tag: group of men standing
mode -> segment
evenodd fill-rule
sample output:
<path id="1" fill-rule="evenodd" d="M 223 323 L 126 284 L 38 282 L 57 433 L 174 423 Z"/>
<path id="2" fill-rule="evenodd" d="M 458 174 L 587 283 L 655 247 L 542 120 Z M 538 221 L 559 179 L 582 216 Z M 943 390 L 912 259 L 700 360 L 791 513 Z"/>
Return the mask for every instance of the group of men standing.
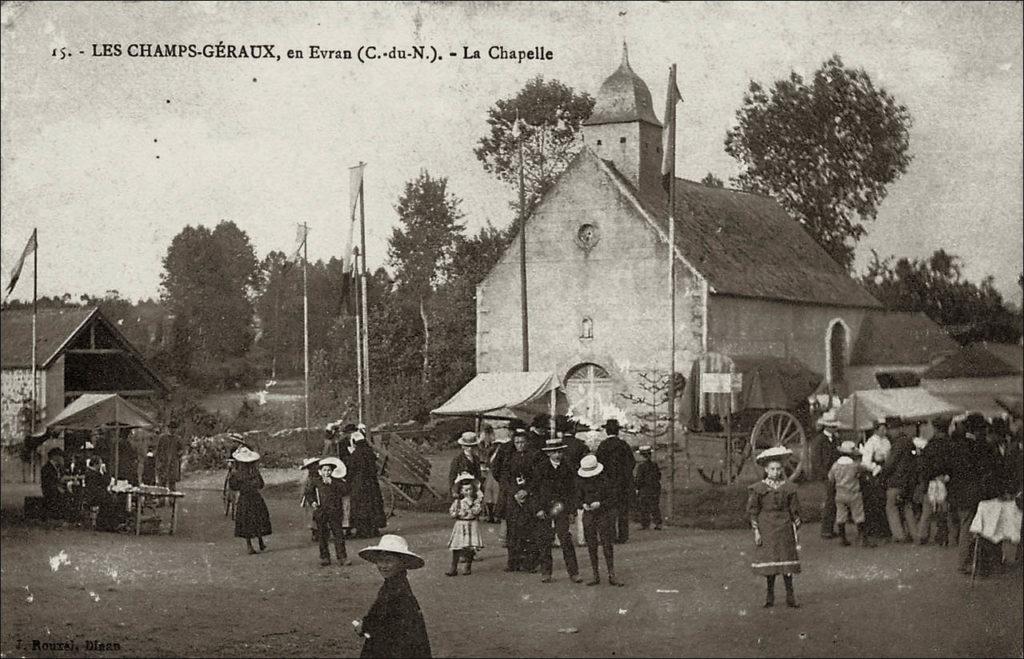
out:
<path id="1" fill-rule="evenodd" d="M 490 456 L 489 467 L 500 488 L 499 516 L 506 521 L 507 571 L 542 572 L 544 582 L 551 582 L 553 570 L 552 546 L 557 539 L 569 577 L 576 583 L 582 582 L 571 529 L 578 519 L 582 521 L 582 534 L 586 542 L 594 574 L 591 585 L 599 583 L 598 548 L 603 550 L 610 583 L 615 586 L 613 544 L 628 542 L 631 505 L 637 493 L 634 469 L 636 462 L 633 449 L 619 436 L 620 426 L 618 420 L 610 419 L 603 426 L 606 436 L 594 451 L 576 435 L 577 426 L 564 423 L 561 432 L 552 432 L 547 417 L 536 418 L 531 427 L 512 426 L 512 441 L 497 442 Z M 452 472 L 473 472 L 475 438 L 462 437 L 459 442 L 465 451 L 453 460 Z M 639 500 L 659 529 L 661 522 L 658 500 L 660 484 L 658 474 L 652 481 L 658 493 L 640 492 Z M 650 475 L 644 477 L 644 487 L 650 489 Z"/>

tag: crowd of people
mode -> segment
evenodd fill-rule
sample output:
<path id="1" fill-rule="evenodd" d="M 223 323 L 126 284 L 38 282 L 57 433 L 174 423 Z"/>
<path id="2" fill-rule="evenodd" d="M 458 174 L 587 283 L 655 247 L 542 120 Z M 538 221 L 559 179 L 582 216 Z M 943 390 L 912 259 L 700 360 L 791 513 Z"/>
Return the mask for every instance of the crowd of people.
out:
<path id="1" fill-rule="evenodd" d="M 839 538 L 843 545 L 851 545 L 847 532 L 847 522 L 855 523 L 860 545 L 873 548 L 881 541 L 957 546 L 959 572 L 984 576 L 1002 568 L 1002 549 L 970 530 L 983 500 L 1015 500 L 1020 511 L 1024 472 L 1020 419 L 1000 417 L 989 420 L 979 412 L 951 417 L 940 417 L 913 428 L 899 424 L 897 419 L 878 418 L 871 434 L 859 447 L 853 440 L 842 440 L 835 428 L 824 428 L 829 487 L 822 518 L 821 536 L 828 539 Z"/>

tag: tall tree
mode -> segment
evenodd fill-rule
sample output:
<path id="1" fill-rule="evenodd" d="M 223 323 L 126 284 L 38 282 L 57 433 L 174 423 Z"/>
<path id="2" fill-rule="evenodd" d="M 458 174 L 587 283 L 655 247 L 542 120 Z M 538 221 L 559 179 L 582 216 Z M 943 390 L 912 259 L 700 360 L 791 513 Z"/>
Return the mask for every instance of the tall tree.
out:
<path id="1" fill-rule="evenodd" d="M 852 267 L 855 243 L 867 233 L 863 223 L 876 217 L 878 206 L 887 194 L 887 186 L 904 174 L 910 162 L 909 133 L 912 122 L 909 111 L 882 88 L 876 87 L 864 69 L 846 68 L 838 55 L 834 55 L 817 70 L 809 84 L 796 72 L 767 89 L 752 80 L 736 115 L 737 125 L 726 133 L 725 151 L 739 162 L 742 171 L 733 181 L 739 188 L 773 196 L 835 260 L 848 268 Z"/>
<path id="2" fill-rule="evenodd" d="M 527 213 L 532 212 L 539 200 L 582 147 L 579 132 L 582 122 L 590 116 L 595 100 L 586 93 L 579 93 L 557 80 L 545 80 L 540 76 L 532 79 L 515 95 L 498 101 L 487 112 L 489 133 L 481 138 L 474 152 L 486 171 L 493 174 L 500 180 L 513 186 L 518 186 L 519 144 L 523 143 L 524 157 L 524 173 Z M 524 126 L 517 132 L 514 127 L 518 116 Z M 518 195 L 511 206 L 518 211 Z"/>
<path id="3" fill-rule="evenodd" d="M 923 312 L 940 325 L 959 342 L 964 344 L 981 340 L 1001 342 L 1017 342 L 1021 336 L 1021 322 L 1019 313 L 1004 302 L 990 274 L 977 284 L 963 278 L 960 258 L 941 249 L 926 259 L 914 259 L 889 257 L 882 259 L 873 251 L 873 258 L 861 280 L 870 292 L 890 310 Z"/>
<path id="4" fill-rule="evenodd" d="M 232 222 L 222 221 L 212 231 L 203 226 L 186 226 L 173 240 L 163 260 L 164 271 L 161 275 L 161 296 L 169 311 L 175 315 L 176 346 L 189 368 L 188 377 L 209 384 L 236 384 L 245 374 L 244 358 L 252 344 L 254 312 L 253 300 L 261 279 L 259 264 L 248 236 Z"/>
<path id="5" fill-rule="evenodd" d="M 414 179 L 408 182 L 395 208 L 402 226 L 395 228 L 389 241 L 388 256 L 390 264 L 394 267 L 397 291 L 401 294 L 417 300 L 423 331 L 422 356 L 422 381 L 425 386 L 429 378 L 430 332 L 428 302 L 436 287 L 447 280 L 447 270 L 464 227 L 458 222 L 463 216 L 459 208 L 461 200 L 447 190 L 447 177 L 433 178 L 425 169 Z"/>

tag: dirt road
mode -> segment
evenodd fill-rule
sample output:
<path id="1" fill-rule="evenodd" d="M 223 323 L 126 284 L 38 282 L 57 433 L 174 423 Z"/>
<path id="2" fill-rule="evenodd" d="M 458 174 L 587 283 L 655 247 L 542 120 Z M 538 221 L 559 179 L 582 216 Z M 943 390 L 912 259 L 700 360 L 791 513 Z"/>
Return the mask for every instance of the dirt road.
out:
<path id="1" fill-rule="evenodd" d="M 751 540 L 747 531 L 698 531 L 674 528 L 634 532 L 629 543 L 615 548 L 624 588 L 578 586 L 567 581 L 557 549 L 555 582 L 542 585 L 538 576 L 502 573 L 504 552 L 496 544 L 496 527 L 484 525 L 489 544 L 470 577 L 446 578 L 448 521 L 442 514 L 400 512 L 387 530 L 405 535 L 428 566 L 411 574 L 411 583 L 423 609 L 436 656 L 1022 656 L 1022 580 L 1020 570 L 975 582 L 954 572 L 954 549 L 900 545 L 867 550 L 822 541 L 809 527 L 801 536 L 806 571 L 795 580 L 802 609 L 761 609 L 763 583 L 746 568 Z M 222 514 L 217 491 L 189 490 L 177 535 L 133 537 L 79 530 L 57 531 L 11 523 L 2 529 L 2 629 L 0 647 L 3 656 L 352 656 L 361 648 L 350 623 L 367 612 L 381 581 L 370 563 L 321 568 L 297 509 L 297 493 L 286 487 L 267 492 L 275 530 L 265 554 L 249 556 Z M 32 650 L 32 642 L 74 644 L 72 652 Z M 87 641 L 110 644 L 107 651 L 88 650 Z M 370 540 L 349 542 L 352 557 Z M 586 572 L 585 548 L 578 553 Z"/>

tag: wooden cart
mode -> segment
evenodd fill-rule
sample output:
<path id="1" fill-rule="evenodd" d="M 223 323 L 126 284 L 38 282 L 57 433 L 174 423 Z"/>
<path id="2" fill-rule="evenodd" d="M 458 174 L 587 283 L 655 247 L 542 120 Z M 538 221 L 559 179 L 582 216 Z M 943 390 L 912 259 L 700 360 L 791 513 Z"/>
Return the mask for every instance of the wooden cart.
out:
<path id="1" fill-rule="evenodd" d="M 799 462 L 789 479 L 797 479 L 806 467 L 808 453 L 806 429 L 809 425 L 809 408 L 807 400 L 821 382 L 821 378 L 795 359 L 744 355 L 732 356 L 710 353 L 694 363 L 688 388 L 688 399 L 691 409 L 691 422 L 686 444 L 687 458 L 704 481 L 720 486 L 735 482 L 746 469 L 753 476 L 752 456 L 772 446 L 785 446 L 793 451 Z"/>

